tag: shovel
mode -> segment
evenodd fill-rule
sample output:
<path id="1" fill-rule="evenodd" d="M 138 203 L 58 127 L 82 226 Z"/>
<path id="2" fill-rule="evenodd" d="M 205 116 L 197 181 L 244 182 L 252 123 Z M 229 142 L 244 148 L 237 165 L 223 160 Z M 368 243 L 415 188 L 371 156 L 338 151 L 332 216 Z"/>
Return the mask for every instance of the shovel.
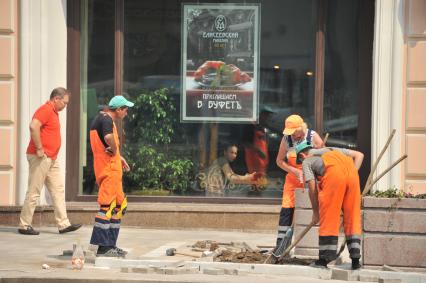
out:
<path id="1" fill-rule="evenodd" d="M 278 246 L 272 251 L 272 255 L 277 258 L 279 258 L 288 247 L 291 243 L 294 231 L 294 221 L 291 226 L 286 232 L 285 236 L 283 238 L 280 242 Z"/>
<path id="2" fill-rule="evenodd" d="M 286 233 L 282 239 L 278 244 L 272 251 L 272 252 L 267 258 L 264 262 L 265 263 L 275 263 L 276 259 L 280 258 L 284 251 L 290 246 L 292 238 L 293 238 L 294 230 L 294 225 L 295 221 L 294 216 L 295 212 L 294 211 L 292 223 L 290 227 L 286 232 Z M 272 255 L 273 256 L 275 260 L 271 260 Z"/>

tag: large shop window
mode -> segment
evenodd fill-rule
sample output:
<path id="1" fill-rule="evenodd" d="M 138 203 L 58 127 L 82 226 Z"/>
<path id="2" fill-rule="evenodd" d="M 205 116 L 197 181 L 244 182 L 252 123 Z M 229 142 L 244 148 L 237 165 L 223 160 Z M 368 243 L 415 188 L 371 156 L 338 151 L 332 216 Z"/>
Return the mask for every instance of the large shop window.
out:
<path id="1" fill-rule="evenodd" d="M 82 2 L 81 9 L 80 63 L 80 120 L 80 161 L 81 163 L 79 177 L 83 194 L 96 194 L 95 178 L 93 168 L 93 156 L 90 149 L 89 134 L 90 125 L 92 120 L 103 107 L 107 104 L 109 100 L 114 94 L 114 0 L 91 0 Z"/>
<path id="2" fill-rule="evenodd" d="M 131 196 L 157 198 L 166 197 L 204 199 L 261 199 L 277 200 L 281 197 L 285 172 L 276 166 L 276 160 L 285 119 L 290 114 L 299 113 L 311 128 L 319 127 L 320 135 L 330 131 L 332 145 L 357 148 L 358 72 L 356 66 L 360 55 L 353 32 L 360 18 L 355 7 L 334 4 L 322 9 L 327 10 L 327 19 L 322 22 L 330 25 L 332 33 L 324 37 L 323 46 L 318 46 L 318 31 L 321 24 L 320 4 L 327 1 L 306 0 L 220 1 L 150 1 L 128 0 L 79 0 L 79 6 L 79 88 L 80 106 L 78 116 L 80 121 L 78 183 L 73 199 L 97 194 L 97 186 L 94 178 L 93 161 L 88 135 L 91 121 L 104 107 L 113 95 L 122 94 L 135 103 L 122 123 L 118 124 L 122 146 L 121 151 L 133 170 L 123 174 L 124 191 Z M 259 6 L 259 49 L 257 71 L 258 75 L 257 122 L 194 122 L 182 121 L 181 108 L 182 64 L 193 65 L 193 72 L 206 61 L 202 58 L 182 62 L 182 21 L 182 4 L 202 5 L 204 3 L 213 3 Z M 226 172 L 218 169 L 227 163 L 233 173 L 243 176 L 253 169 L 252 145 L 256 137 L 256 127 L 265 131 L 267 158 L 263 160 L 264 174 L 256 175 L 257 184 L 235 184 L 227 181 Z M 238 52 L 238 44 L 245 44 L 243 39 L 233 46 L 232 63 L 250 64 L 253 60 L 247 52 Z M 249 23 L 242 12 L 226 17 L 234 26 L 244 28 Z M 193 46 L 188 49 L 188 53 L 210 47 L 201 42 L 193 42 Z M 319 55 L 324 59 L 325 69 L 317 70 Z M 316 102 L 319 95 L 324 99 L 324 108 L 318 109 Z M 325 121 L 318 124 L 318 113 L 322 113 Z M 318 71 L 324 84 L 318 83 Z M 356 6 L 357 0 L 345 1 Z"/>

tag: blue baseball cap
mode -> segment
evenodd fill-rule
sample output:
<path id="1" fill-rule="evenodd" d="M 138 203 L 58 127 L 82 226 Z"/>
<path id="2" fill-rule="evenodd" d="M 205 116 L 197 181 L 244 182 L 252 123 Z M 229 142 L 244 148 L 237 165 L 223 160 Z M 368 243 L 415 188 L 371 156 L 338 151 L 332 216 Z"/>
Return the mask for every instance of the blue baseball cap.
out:
<path id="1" fill-rule="evenodd" d="M 301 157 L 299 153 L 305 149 L 308 148 L 312 148 L 312 145 L 306 141 L 304 141 L 297 145 L 296 146 L 296 152 L 297 156 L 296 160 L 296 164 L 302 164 L 302 162 Z"/>
<path id="2" fill-rule="evenodd" d="M 114 96 L 110 101 L 108 105 L 109 108 L 114 109 L 119 108 L 124 106 L 129 107 L 133 107 L 134 105 L 135 104 L 127 100 L 124 96 L 120 95 L 116 95 L 118 96 Z"/>
<path id="3" fill-rule="evenodd" d="M 298 154 L 302 151 L 307 148 L 312 148 L 312 145 L 307 142 L 308 141 L 304 141 L 300 143 L 301 144 L 296 145 L 296 154 Z"/>

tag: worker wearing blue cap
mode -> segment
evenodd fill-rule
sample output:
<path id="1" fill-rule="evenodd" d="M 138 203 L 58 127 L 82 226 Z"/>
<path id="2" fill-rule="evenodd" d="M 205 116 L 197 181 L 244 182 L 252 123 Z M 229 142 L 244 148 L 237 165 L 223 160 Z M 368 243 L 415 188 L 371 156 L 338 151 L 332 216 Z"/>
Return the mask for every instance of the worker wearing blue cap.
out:
<path id="1" fill-rule="evenodd" d="M 98 246 L 97 256 L 116 257 L 124 257 L 128 253 L 116 246 L 122 215 L 126 212 L 127 201 L 122 188 L 122 170 L 129 171 L 130 167 L 120 153 L 120 144 L 117 129 L 114 120 L 123 120 L 127 115 L 128 108 L 135 105 L 120 95 L 112 98 L 109 103 L 107 111 L 99 113 L 92 122 L 90 130 L 90 142 L 94 160 L 94 170 L 99 190 L 97 201 L 101 207 L 95 218 L 95 222 L 91 238 L 90 243 Z"/>
<path id="2" fill-rule="evenodd" d="M 302 142 L 296 146 L 297 159 L 301 161 L 304 179 L 309 188 L 309 195 L 313 210 L 312 223 L 319 223 L 319 259 L 315 263 L 316 266 L 327 266 L 327 264 L 336 258 L 341 213 L 343 210 L 343 221 L 344 231 L 350 256 L 352 260 L 352 269 L 360 269 L 361 222 L 361 201 L 359 179 L 358 171 L 362 163 L 364 155 L 358 151 L 333 147 L 331 148 L 313 149 L 311 145 L 306 142 Z"/>

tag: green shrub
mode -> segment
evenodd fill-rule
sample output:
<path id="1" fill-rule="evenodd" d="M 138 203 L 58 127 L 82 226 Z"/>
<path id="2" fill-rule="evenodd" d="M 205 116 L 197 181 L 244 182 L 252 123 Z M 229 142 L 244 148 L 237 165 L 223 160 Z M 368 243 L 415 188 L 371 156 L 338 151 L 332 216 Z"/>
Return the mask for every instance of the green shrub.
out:
<path id="1" fill-rule="evenodd" d="M 168 94 L 167 89 L 160 89 L 155 91 L 149 91 L 141 93 L 134 100 L 136 105 L 131 109 L 126 126 L 126 130 L 125 143 L 123 147 L 123 153 L 132 169 L 129 173 L 124 174 L 123 180 L 125 187 L 146 190 L 167 190 L 175 192 L 183 192 L 189 189 L 191 181 L 194 164 L 189 157 L 189 151 L 174 150 L 170 144 L 174 141 L 174 137 L 179 126 L 175 104 Z"/>
<path id="2" fill-rule="evenodd" d="M 371 192 L 367 195 L 380 198 L 396 198 L 400 199 L 405 198 L 417 198 L 424 199 L 426 198 L 426 194 L 414 195 L 413 193 L 409 192 L 405 192 L 404 190 L 396 188 L 395 186 L 384 191 L 379 191 Z"/>

